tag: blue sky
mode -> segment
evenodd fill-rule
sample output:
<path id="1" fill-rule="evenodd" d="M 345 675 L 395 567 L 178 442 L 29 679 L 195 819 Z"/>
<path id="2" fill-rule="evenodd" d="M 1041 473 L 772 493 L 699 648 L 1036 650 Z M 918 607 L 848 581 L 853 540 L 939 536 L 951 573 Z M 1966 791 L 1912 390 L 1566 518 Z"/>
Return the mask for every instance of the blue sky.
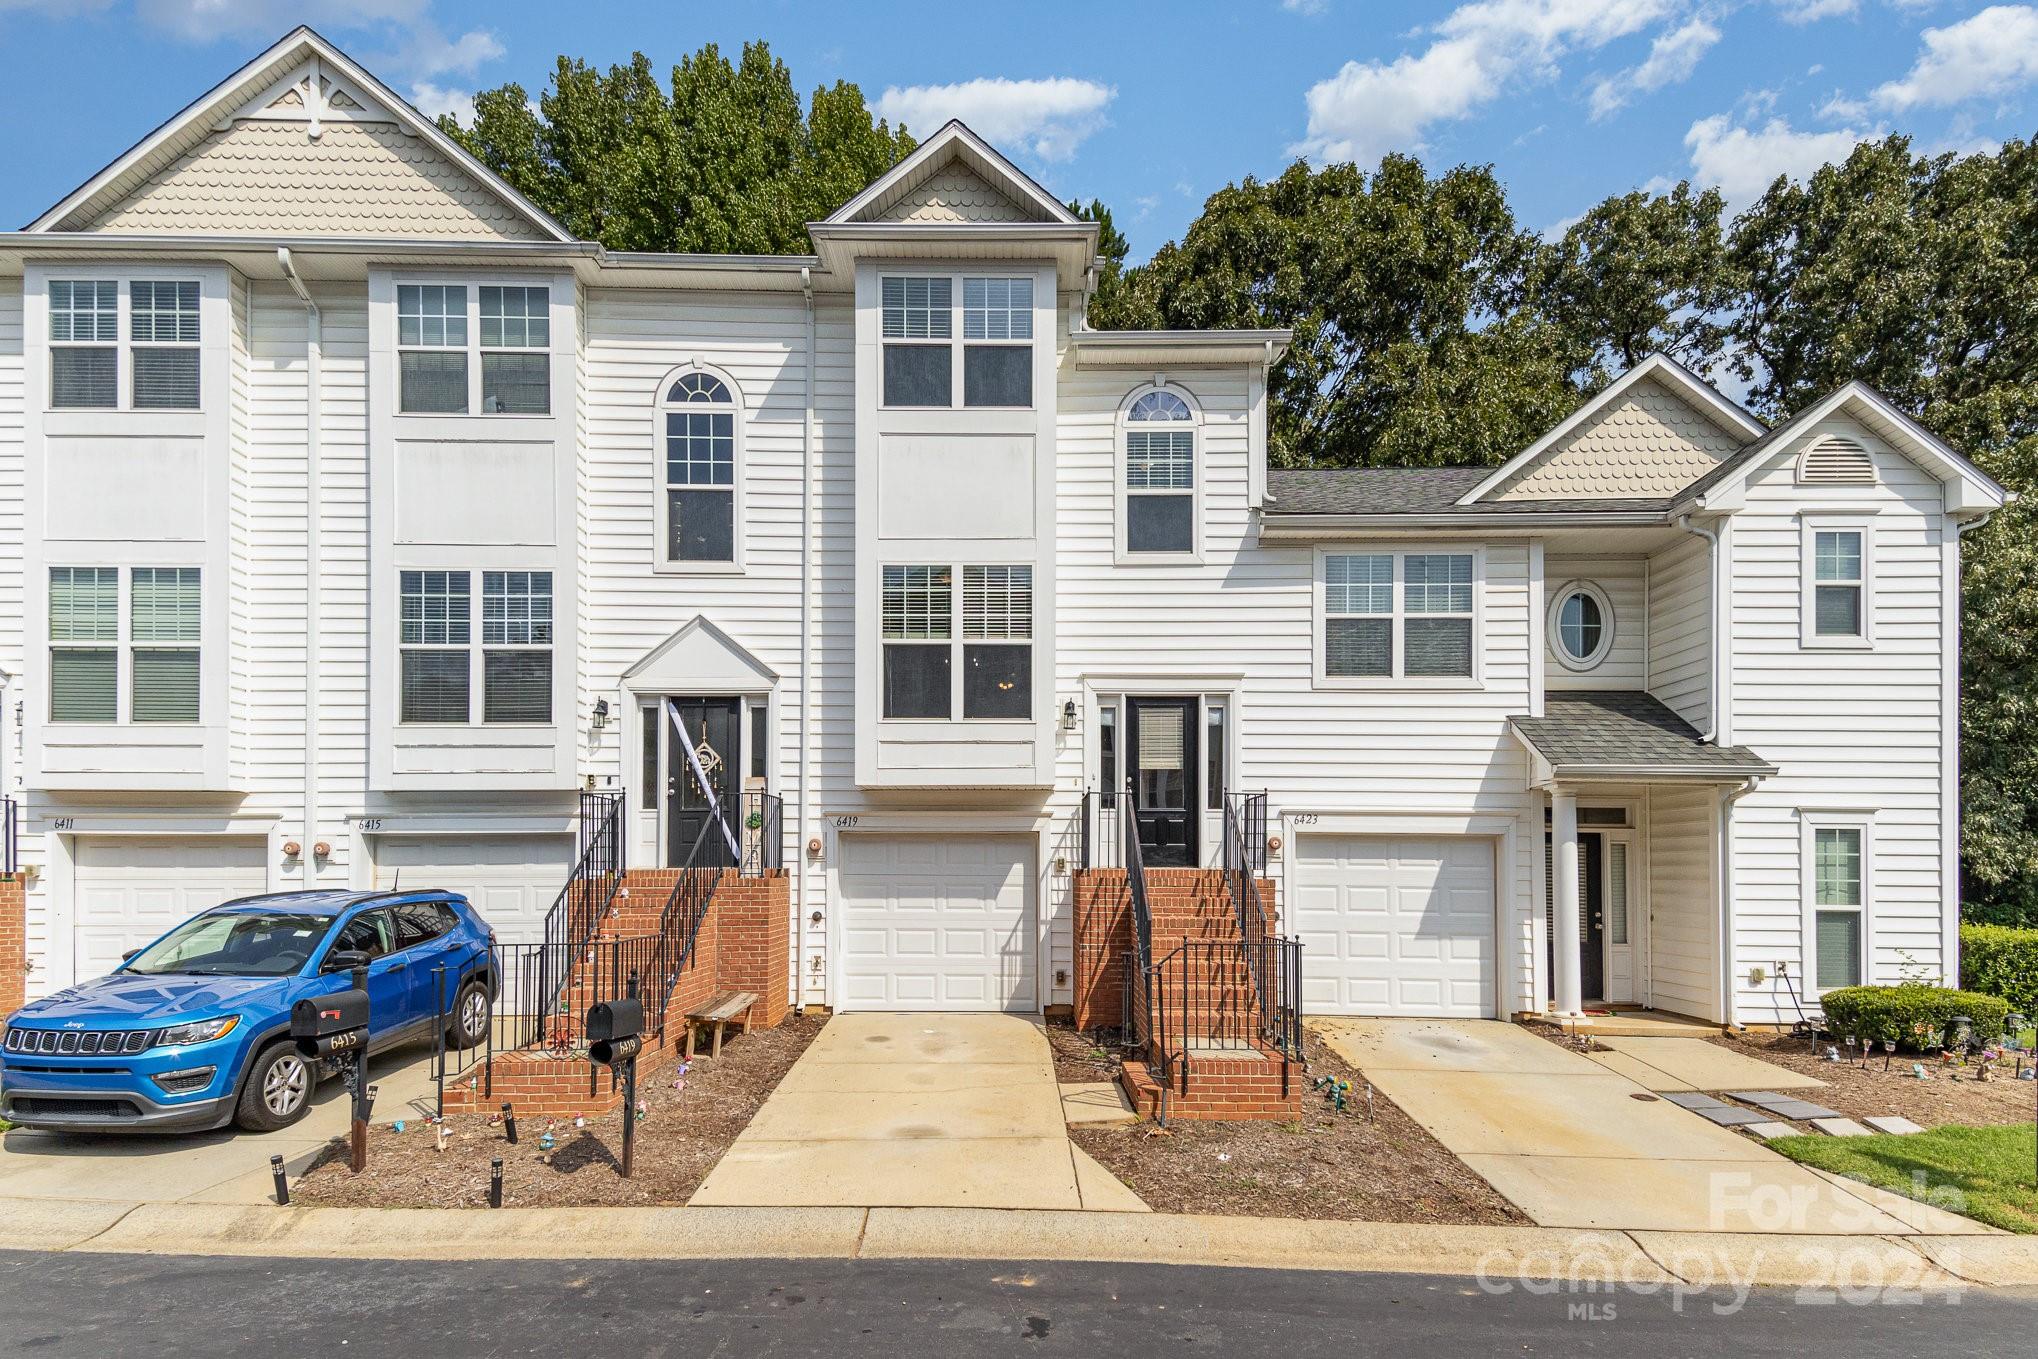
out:
<path id="1" fill-rule="evenodd" d="M 802 90 L 844 77 L 920 132 L 960 114 L 1062 196 L 1103 197 L 1142 257 L 1185 228 L 1208 193 L 1246 174 L 1273 175 L 1297 156 L 1375 161 L 1385 150 L 1413 151 L 1434 167 L 1470 161 L 1495 164 L 1525 225 L 1549 230 L 1611 193 L 1693 177 L 1745 203 L 1776 173 L 1803 174 L 1866 135 L 1903 130 L 1930 150 L 1987 148 L 2030 133 L 2038 66 L 2038 5 L 1912 0 L 1485 0 L 1455 5 L 1384 0 L 1048 0 L 981 8 L 951 0 L 755 0 L 746 4 L 379 0 L 0 0 L 0 124 L 15 130 L 0 161 L 0 224 L 23 224 L 295 23 L 310 22 L 429 112 L 461 108 L 473 90 L 516 79 L 536 91 L 561 52 L 607 65 L 641 48 L 663 69 L 702 43 L 767 38 Z"/>

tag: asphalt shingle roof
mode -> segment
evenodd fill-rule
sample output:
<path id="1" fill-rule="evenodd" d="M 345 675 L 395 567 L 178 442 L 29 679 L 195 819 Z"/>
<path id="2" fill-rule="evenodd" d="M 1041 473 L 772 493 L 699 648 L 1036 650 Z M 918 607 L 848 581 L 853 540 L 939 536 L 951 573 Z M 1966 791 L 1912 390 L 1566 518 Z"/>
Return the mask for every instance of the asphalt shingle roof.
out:
<path id="1" fill-rule="evenodd" d="M 1668 497 L 1608 500 L 1571 497 L 1480 502 L 1462 506 L 1456 502 L 1493 471 L 1492 467 L 1372 467 L 1362 468 L 1269 469 L 1267 514 L 1276 515 L 1335 514 L 1349 515 L 1450 513 L 1508 515 L 1575 512 L 1599 510 L 1651 513 L 1668 509 Z"/>
<path id="2" fill-rule="evenodd" d="M 1653 696 L 1641 691 L 1553 692 L 1546 695 L 1544 716 L 1514 716 L 1509 722 L 1551 765 L 1556 776 L 1632 773 L 1731 779 L 1776 773 L 1775 767 L 1745 746 L 1717 746 L 1701 740 L 1698 731 Z"/>

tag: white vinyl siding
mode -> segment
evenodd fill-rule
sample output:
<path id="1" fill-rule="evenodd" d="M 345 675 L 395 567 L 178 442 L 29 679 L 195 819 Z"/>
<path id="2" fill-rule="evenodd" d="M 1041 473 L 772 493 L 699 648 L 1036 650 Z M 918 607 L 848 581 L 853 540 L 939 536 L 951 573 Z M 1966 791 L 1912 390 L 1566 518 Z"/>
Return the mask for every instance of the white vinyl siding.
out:
<path id="1" fill-rule="evenodd" d="M 1557 654 L 1556 642 L 1545 620 L 1546 684 L 1549 690 L 1636 690 L 1649 688 L 1651 630 L 1655 622 L 1650 606 L 1653 583 L 1650 561 L 1642 557 L 1580 556 L 1550 552 L 1543 563 L 1546 594 L 1553 611 L 1569 588 L 1580 584 L 1597 590 L 1602 597 L 1603 625 L 1610 634 L 1603 657 L 1588 667 L 1567 666 Z"/>
<path id="2" fill-rule="evenodd" d="M 1707 542 L 1694 533 L 1651 556 L 1647 562 L 1645 676 L 1647 690 L 1699 730 L 1705 730 L 1711 722 L 1711 691 L 1713 658 L 1711 564 Z"/>
<path id="3" fill-rule="evenodd" d="M 1709 789 L 1655 788 L 1648 795 L 1647 886 L 1650 911 L 1645 970 L 1648 1003 L 1661 1010 L 1715 1021 L 1722 1019 L 1719 1001 L 1722 970 L 1719 954 L 1719 916 L 1716 893 L 1718 855 L 1715 831 L 1718 797 Z"/>

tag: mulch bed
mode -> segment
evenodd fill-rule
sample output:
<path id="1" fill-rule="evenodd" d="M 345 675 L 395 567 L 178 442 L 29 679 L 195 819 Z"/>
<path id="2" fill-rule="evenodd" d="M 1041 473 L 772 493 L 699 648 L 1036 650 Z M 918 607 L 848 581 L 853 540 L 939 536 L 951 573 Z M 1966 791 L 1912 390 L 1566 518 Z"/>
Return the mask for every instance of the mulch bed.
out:
<path id="1" fill-rule="evenodd" d="M 1050 1021 L 1045 1025 L 1052 1052 L 1057 1081 L 1063 1084 L 1115 1081 L 1120 1064 L 1117 1050 L 1109 1045 L 1115 1041 L 1115 1032 L 1103 1031 L 1094 1038 L 1079 1031 L 1065 1021 Z"/>
<path id="2" fill-rule="evenodd" d="M 1807 1041 L 1766 1030 L 1708 1038 L 1723 1047 L 1825 1081 L 1824 1089 L 1801 1089 L 1787 1092 L 1858 1119 L 1868 1116 L 1902 1116 L 1928 1128 L 1947 1124 L 1984 1125 L 2031 1122 L 2034 1115 L 2034 1083 L 2011 1079 L 2016 1067 L 2014 1057 L 1998 1065 L 1996 1078 L 1984 1083 L 1974 1080 L 1974 1067 L 1942 1067 L 1939 1058 L 1896 1052 L 1886 1073 L 1881 1053 L 1872 1056 L 1865 1070 L 1857 1063 L 1831 1062 L 1810 1053 Z M 1922 1063 L 1932 1079 L 1921 1082 L 1911 1074 L 1913 1063 Z M 1819 1044 L 1820 1055 L 1828 1045 L 1838 1045 L 1845 1059 L 1845 1042 L 1827 1038 Z"/>
<path id="3" fill-rule="evenodd" d="M 1155 1211 L 1336 1220 L 1464 1224 L 1525 1223 L 1529 1220 L 1392 1103 L 1376 1092 L 1368 1122 L 1364 1076 L 1309 1034 L 1302 1118 L 1299 1123 L 1213 1123 L 1176 1120 L 1166 1133 L 1150 1124 L 1070 1127 L 1071 1139 L 1131 1187 Z M 1352 1081 L 1351 1107 L 1341 1113 L 1306 1083 L 1318 1075 Z M 1063 1044 L 1057 1043 L 1057 1071 L 1063 1070 Z M 1089 1072 L 1064 1079 L 1102 1079 Z"/>
<path id="4" fill-rule="evenodd" d="M 378 1118 L 370 1131 L 368 1168 L 359 1177 L 348 1173 L 345 1144 L 337 1139 L 291 1188 L 294 1205 L 367 1207 L 487 1207 L 491 1157 L 504 1158 L 504 1206 L 676 1205 L 687 1201 L 827 1021 L 794 1015 L 775 1028 L 736 1035 L 726 1040 L 720 1059 L 697 1055 L 678 1090 L 676 1065 L 640 1082 L 638 1094 L 649 1114 L 636 1128 L 634 1178 L 625 1181 L 619 1175 L 624 1109 L 590 1119 L 578 1130 L 569 1119 L 519 1118 L 519 1144 L 508 1146 L 501 1127 L 479 1114 L 448 1118 L 451 1140 L 445 1152 L 436 1151 L 433 1128 L 409 1119 L 406 1133 L 396 1134 L 388 1118 Z M 556 1146 L 547 1154 L 537 1144 L 550 1122 Z"/>

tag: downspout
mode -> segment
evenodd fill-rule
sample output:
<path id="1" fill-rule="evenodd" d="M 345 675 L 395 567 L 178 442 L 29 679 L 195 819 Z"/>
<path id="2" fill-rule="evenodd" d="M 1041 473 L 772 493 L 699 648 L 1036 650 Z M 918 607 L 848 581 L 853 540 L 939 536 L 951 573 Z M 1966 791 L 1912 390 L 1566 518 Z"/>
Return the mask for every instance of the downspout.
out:
<path id="1" fill-rule="evenodd" d="M 1689 513 L 1677 517 L 1676 528 L 1702 537 L 1708 545 L 1708 626 L 1710 630 L 1707 725 L 1700 735 L 1701 741 L 1712 743 L 1721 729 L 1721 708 L 1724 701 L 1722 674 L 1727 652 L 1727 640 L 1721 623 L 1722 589 L 1722 556 L 1717 532 L 1695 523 Z"/>
<path id="2" fill-rule="evenodd" d="M 806 887 L 809 872 L 805 845 L 809 831 L 809 793 L 811 738 L 810 670 L 811 666 L 814 469 L 813 465 L 815 378 L 817 332 L 811 271 L 807 266 L 800 269 L 805 318 L 805 331 L 802 481 L 802 502 L 798 754 L 795 862 L 797 866 L 793 930 L 795 967 L 793 999 L 795 1009 L 803 1012 L 806 994 Z"/>
<path id="3" fill-rule="evenodd" d="M 1738 1028 L 1737 984 L 1738 972 L 1732 909 L 1733 856 L 1732 847 L 1732 815 L 1735 804 L 1758 787 L 1762 779 L 1756 775 L 1737 787 L 1723 788 L 1720 793 L 1717 821 L 1718 829 L 1719 914 L 1721 1009 L 1722 1024 L 1730 1028 Z"/>
<path id="4" fill-rule="evenodd" d="M 1942 587 L 1943 610 L 1942 641 L 1945 672 L 1942 678 L 1942 769 L 1941 774 L 1942 866 L 1941 983 L 1958 987 L 1961 974 L 1960 906 L 1961 894 L 1962 799 L 1961 794 L 1962 742 L 1960 669 L 1962 664 L 1964 595 L 1961 576 L 1964 549 L 1961 539 L 1969 532 L 1985 525 L 1993 516 L 1993 511 L 1955 522 L 1950 562 L 1942 563 L 1947 578 Z"/>
<path id="5" fill-rule="evenodd" d="M 320 526 L 322 385 L 322 314 L 296 270 L 288 248 L 277 248 L 278 265 L 306 312 L 306 576 L 304 704 L 303 849 L 307 887 L 318 874 L 321 859 L 317 852 L 320 823 L 318 725 L 320 694 L 319 678 L 321 549 Z"/>

